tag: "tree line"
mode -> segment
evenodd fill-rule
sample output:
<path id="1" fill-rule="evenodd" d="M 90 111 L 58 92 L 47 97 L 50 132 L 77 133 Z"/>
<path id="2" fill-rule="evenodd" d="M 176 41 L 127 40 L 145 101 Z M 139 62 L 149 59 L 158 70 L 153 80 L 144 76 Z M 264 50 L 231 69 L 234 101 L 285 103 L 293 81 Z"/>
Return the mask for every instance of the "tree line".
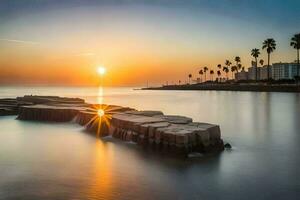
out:
<path id="1" fill-rule="evenodd" d="M 222 71 L 225 73 L 227 80 L 229 79 L 228 74 L 231 70 L 232 74 L 232 80 L 234 77 L 234 72 L 238 73 L 239 71 L 244 69 L 244 67 L 242 67 L 241 59 L 238 55 L 234 59 L 234 64 L 229 60 L 225 60 L 224 67 L 220 64 L 217 65 L 217 69 L 216 73 L 219 79 L 222 75 Z M 262 42 L 262 50 L 265 50 L 267 53 L 267 75 L 269 81 L 271 77 L 270 71 L 270 67 L 271 55 L 276 49 L 276 41 L 272 38 L 268 38 Z M 299 53 L 300 45 L 300 33 L 297 33 L 291 38 L 290 45 L 292 48 L 296 49 L 297 57 L 297 75 L 294 79 L 299 79 L 300 69 Z M 210 69 L 206 66 L 201 68 L 198 73 L 202 79 L 204 75 L 204 80 L 206 83 L 207 79 L 207 73 L 209 72 L 210 77 L 210 81 L 213 81 L 213 77 L 215 73 L 214 69 Z M 255 60 L 255 67 L 258 67 L 258 60 L 260 53 L 261 55 L 260 49 L 256 48 L 255 48 L 251 50 L 251 55 Z M 189 82 L 191 84 L 192 74 L 188 74 Z M 259 63 L 263 66 L 264 64 L 264 60 L 260 58 Z M 255 75 L 257 80 L 258 78 L 257 69 Z"/>

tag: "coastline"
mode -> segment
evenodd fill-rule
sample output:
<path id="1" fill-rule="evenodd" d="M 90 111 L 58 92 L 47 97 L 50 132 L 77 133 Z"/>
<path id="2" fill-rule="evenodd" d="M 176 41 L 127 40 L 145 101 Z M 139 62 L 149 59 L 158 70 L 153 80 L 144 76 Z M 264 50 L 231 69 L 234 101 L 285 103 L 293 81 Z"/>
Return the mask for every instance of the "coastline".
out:
<path id="1" fill-rule="evenodd" d="M 143 90 L 206 90 L 227 91 L 241 91 L 260 92 L 280 92 L 299 93 L 300 91 L 300 85 L 290 84 L 269 84 L 271 85 L 266 84 L 262 85 L 252 84 L 233 84 L 235 83 L 229 84 L 214 84 L 211 83 L 207 84 L 194 84 L 188 85 L 190 84 L 182 85 L 170 85 L 166 86 L 156 87 L 140 88 Z"/>

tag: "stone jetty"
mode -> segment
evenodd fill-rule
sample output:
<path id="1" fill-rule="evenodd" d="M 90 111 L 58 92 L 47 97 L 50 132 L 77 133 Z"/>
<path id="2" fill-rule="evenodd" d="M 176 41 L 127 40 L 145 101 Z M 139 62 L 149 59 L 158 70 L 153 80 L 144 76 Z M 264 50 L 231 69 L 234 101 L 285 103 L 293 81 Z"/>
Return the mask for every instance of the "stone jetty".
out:
<path id="1" fill-rule="evenodd" d="M 111 135 L 116 138 L 127 141 L 131 141 L 143 146 L 160 151 L 186 155 L 192 152 L 198 152 L 205 153 L 222 151 L 224 148 L 223 140 L 221 138 L 220 126 L 208 123 L 194 122 L 190 117 L 171 115 L 166 115 L 160 111 L 139 111 L 133 108 L 119 106 L 115 105 L 95 104 L 86 103 L 83 99 L 75 98 L 66 98 L 55 96 L 39 96 L 25 95 L 27 96 L 7 99 L 0 99 L 0 115 L 17 115 L 17 119 L 22 120 L 65 122 L 73 121 L 85 127 L 86 130 L 100 137 Z"/>

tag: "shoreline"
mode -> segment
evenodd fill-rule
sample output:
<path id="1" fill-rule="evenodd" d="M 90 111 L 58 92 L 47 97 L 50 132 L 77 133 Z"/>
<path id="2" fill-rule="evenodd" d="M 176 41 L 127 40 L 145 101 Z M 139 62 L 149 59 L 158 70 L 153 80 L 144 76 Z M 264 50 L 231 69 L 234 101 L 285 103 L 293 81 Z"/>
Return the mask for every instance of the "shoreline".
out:
<path id="1" fill-rule="evenodd" d="M 227 91 L 239 91 L 260 92 L 280 92 L 295 93 L 299 93 L 300 91 L 300 85 L 297 85 L 293 84 L 289 85 L 285 84 L 286 85 L 274 84 L 270 85 L 264 84 L 266 85 L 246 84 L 214 84 L 209 83 L 211 84 L 194 84 L 188 85 L 190 84 L 184 85 L 170 85 L 166 86 L 156 87 L 141 88 L 141 90 L 206 90 Z"/>

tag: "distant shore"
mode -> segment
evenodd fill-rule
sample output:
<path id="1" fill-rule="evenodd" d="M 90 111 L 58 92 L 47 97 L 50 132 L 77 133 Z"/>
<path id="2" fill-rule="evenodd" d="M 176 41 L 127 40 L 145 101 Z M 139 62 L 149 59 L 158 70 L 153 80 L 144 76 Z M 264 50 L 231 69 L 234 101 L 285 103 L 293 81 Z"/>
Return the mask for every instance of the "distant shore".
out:
<path id="1" fill-rule="evenodd" d="M 296 93 L 300 92 L 300 85 L 292 84 L 247 84 L 225 83 L 220 84 L 212 83 L 204 83 L 202 84 L 196 84 L 174 85 L 167 85 L 159 87 L 154 87 L 142 88 L 142 90 L 208 90 L 229 91 L 246 91 L 265 92 L 291 92 Z"/>

